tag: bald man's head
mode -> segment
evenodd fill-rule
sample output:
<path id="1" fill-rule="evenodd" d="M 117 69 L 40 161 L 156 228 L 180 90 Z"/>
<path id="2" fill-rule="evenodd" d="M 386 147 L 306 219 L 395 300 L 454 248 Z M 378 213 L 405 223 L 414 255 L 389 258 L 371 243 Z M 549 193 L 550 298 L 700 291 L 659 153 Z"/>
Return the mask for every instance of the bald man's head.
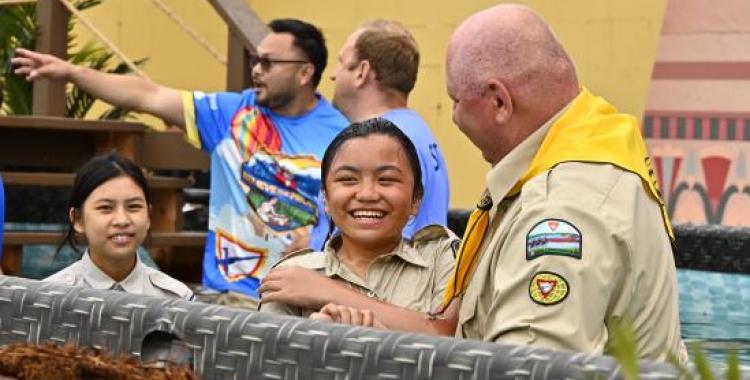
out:
<path id="1" fill-rule="evenodd" d="M 573 63 L 547 24 L 533 11 L 525 6 L 504 4 L 492 7 L 472 15 L 457 28 L 449 42 L 447 60 L 447 76 L 448 92 L 457 104 L 454 108 L 454 120 L 465 134 L 481 149 L 486 159 L 494 164 L 577 96 L 580 91 Z"/>
<path id="2" fill-rule="evenodd" d="M 515 97 L 528 98 L 534 98 L 541 94 L 552 95 L 562 89 L 567 96 L 571 91 L 577 94 L 578 86 L 574 65 L 547 24 L 533 11 L 525 6 L 504 4 L 481 11 L 471 16 L 458 27 L 449 43 L 447 62 L 449 87 L 460 92 L 479 93 L 487 79 L 493 77 L 503 81 Z"/>

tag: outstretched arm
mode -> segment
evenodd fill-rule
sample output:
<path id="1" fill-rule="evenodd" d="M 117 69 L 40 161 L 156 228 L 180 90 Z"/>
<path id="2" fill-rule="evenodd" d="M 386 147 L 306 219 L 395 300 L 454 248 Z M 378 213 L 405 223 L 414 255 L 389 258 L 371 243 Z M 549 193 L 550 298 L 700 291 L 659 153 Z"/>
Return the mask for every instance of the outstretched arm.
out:
<path id="1" fill-rule="evenodd" d="M 181 94 L 179 90 L 161 86 L 139 77 L 105 73 L 94 70 L 81 66 L 77 66 L 51 55 L 40 53 L 25 49 L 17 48 L 15 57 L 11 61 L 15 68 L 14 73 L 18 75 L 24 75 L 29 82 L 41 78 L 56 79 L 69 81 L 85 91 L 104 101 L 117 106 L 151 114 L 164 120 L 169 124 L 184 128 L 185 124 Z"/>
<path id="2" fill-rule="evenodd" d="M 427 314 L 398 307 L 367 296 L 336 281 L 323 276 L 309 269 L 296 266 L 282 266 L 274 269 L 265 276 L 260 287 L 263 302 L 276 302 L 310 308 L 319 309 L 323 308 L 321 312 L 337 310 L 336 305 L 325 308 L 327 304 L 335 304 L 347 307 L 350 312 L 372 313 L 376 327 L 380 325 L 387 329 L 422 333 L 436 335 L 453 335 L 457 324 L 458 302 L 454 301 L 445 312 L 438 317 L 433 317 Z M 331 319 L 336 322 L 353 324 L 367 318 L 348 318 L 342 319 L 342 313 L 331 313 Z"/>

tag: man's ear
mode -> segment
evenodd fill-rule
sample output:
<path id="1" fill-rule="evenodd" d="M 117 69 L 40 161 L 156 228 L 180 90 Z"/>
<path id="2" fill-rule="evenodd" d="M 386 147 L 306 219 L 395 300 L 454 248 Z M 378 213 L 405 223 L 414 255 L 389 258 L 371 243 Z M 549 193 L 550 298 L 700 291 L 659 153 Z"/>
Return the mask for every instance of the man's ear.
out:
<path id="1" fill-rule="evenodd" d="M 312 82 L 315 71 L 315 66 L 311 63 L 300 65 L 302 66 L 298 72 L 298 77 L 299 85 L 302 87 Z"/>
<path id="2" fill-rule="evenodd" d="M 506 123 L 511 117 L 513 113 L 513 104 L 511 95 L 506 86 L 501 82 L 495 79 L 490 79 L 487 83 L 486 91 L 494 108 L 496 121 L 501 124 Z"/>
<path id="3" fill-rule="evenodd" d="M 358 63 L 354 69 L 355 79 L 355 86 L 360 87 L 364 86 L 369 80 L 375 80 L 375 74 L 368 60 L 363 60 Z"/>
<path id="4" fill-rule="evenodd" d="M 69 219 L 72 226 L 75 232 L 79 234 L 84 234 L 84 226 L 82 216 L 73 206 L 69 210 Z"/>

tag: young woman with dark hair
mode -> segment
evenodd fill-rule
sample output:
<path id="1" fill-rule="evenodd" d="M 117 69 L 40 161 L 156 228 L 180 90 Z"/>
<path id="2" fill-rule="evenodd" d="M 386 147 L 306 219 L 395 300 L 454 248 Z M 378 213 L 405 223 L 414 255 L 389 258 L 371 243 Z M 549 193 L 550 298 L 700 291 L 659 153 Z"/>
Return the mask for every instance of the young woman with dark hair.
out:
<path id="1" fill-rule="evenodd" d="M 397 127 L 385 119 L 377 118 L 352 124 L 335 138 L 326 151 L 321 166 L 322 186 L 326 211 L 338 231 L 329 238 L 322 253 L 309 250 L 297 252 L 280 261 L 263 280 L 260 288 L 262 296 L 260 310 L 289 315 L 308 316 L 330 302 L 361 308 L 369 301 L 380 301 L 420 312 L 430 312 L 440 305 L 447 281 L 454 268 L 454 251 L 458 238 L 443 226 L 431 225 L 417 232 L 412 240 L 403 239 L 401 232 L 408 221 L 418 210 L 422 195 L 421 171 L 415 148 L 407 136 Z M 388 328 L 386 319 L 383 326 Z"/>
<path id="2" fill-rule="evenodd" d="M 193 298 L 193 292 L 182 283 L 159 271 L 143 264 L 138 257 L 137 250 L 147 236 L 150 223 L 149 213 L 151 205 L 149 185 L 141 169 L 131 161 L 115 152 L 92 159 L 77 171 L 70 197 L 69 214 L 69 227 L 64 241 L 61 245 L 67 244 L 82 256 L 80 261 L 43 280 L 53 282 L 103 289 L 121 290 L 130 293 L 184 298 L 189 300 Z M 85 236 L 88 247 L 83 253 L 76 235 Z"/>

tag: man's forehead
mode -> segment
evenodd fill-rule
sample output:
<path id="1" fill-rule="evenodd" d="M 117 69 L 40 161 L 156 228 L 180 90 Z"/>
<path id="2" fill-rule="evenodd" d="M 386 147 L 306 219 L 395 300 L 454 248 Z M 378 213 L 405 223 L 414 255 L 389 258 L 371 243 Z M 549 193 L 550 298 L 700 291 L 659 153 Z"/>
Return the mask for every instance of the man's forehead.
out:
<path id="1" fill-rule="evenodd" d="M 257 47 L 257 51 L 259 55 L 268 54 L 279 54 L 288 52 L 294 49 L 294 44 L 293 46 L 294 39 L 293 35 L 289 33 L 270 33 L 265 37 Z"/>
<path id="2" fill-rule="evenodd" d="M 360 35 L 363 33 L 364 29 L 360 28 L 356 30 L 351 34 L 349 36 L 342 47 L 339 54 L 343 55 L 347 52 L 349 51 L 353 51 L 355 47 L 356 42 Z"/>

